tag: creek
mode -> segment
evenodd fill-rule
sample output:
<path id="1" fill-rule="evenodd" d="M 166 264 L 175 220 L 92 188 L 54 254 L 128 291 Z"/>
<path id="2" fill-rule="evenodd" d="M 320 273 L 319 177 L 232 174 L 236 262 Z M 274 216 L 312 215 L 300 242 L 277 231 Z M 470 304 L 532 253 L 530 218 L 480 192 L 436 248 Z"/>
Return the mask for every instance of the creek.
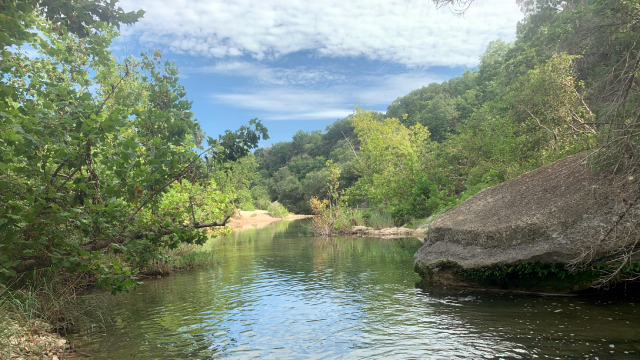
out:
<path id="1" fill-rule="evenodd" d="M 98 359 L 215 359 L 219 358 L 302 359 L 452 359 L 528 358 L 637 359 L 640 353 L 640 302 L 638 298 L 608 296 L 570 297 L 542 296 L 491 291 L 468 291 L 457 289 L 434 289 L 421 285 L 419 276 L 413 272 L 412 256 L 422 243 L 414 238 L 390 239 L 364 238 L 314 238 L 305 226 L 305 220 L 279 222 L 262 229 L 247 230 L 208 242 L 220 260 L 216 267 L 175 274 L 160 280 L 149 280 L 132 292 L 114 297 L 105 295 L 103 315 L 109 319 L 104 326 L 93 326 L 71 337 L 77 349 Z"/>

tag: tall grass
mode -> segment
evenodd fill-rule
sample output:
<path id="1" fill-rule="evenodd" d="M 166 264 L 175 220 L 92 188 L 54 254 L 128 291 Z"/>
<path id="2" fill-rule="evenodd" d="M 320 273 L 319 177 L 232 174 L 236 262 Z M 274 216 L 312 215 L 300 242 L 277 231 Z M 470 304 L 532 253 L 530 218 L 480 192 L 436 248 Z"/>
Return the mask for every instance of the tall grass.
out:
<path id="1" fill-rule="evenodd" d="M 90 320 L 86 315 L 89 311 L 95 312 L 97 298 L 86 293 L 85 289 L 90 286 L 90 279 L 83 275 L 68 274 L 61 271 L 55 272 L 46 269 L 31 272 L 27 279 L 19 279 L 9 287 L 2 287 L 0 297 L 0 308 L 4 309 L 6 314 L 11 314 L 14 320 L 24 323 L 35 321 L 43 321 L 51 325 L 53 331 L 63 335 L 67 333 L 77 331 L 81 322 Z"/>
<path id="2" fill-rule="evenodd" d="M 394 220 L 391 214 L 374 209 L 342 209 L 336 221 L 336 230 L 345 229 L 352 226 L 365 226 L 377 229 L 387 228 L 395 226 Z"/>
<path id="3" fill-rule="evenodd" d="M 140 274 L 149 276 L 164 275 L 177 271 L 187 270 L 202 267 L 211 266 L 217 263 L 217 258 L 213 252 L 204 247 L 206 245 L 201 245 L 182 243 L 174 250 L 169 249 L 164 252 L 160 258 L 152 261 L 140 268 Z"/>
<path id="4" fill-rule="evenodd" d="M 333 234 L 344 234 L 349 233 L 352 226 L 364 226 L 376 229 L 390 228 L 395 226 L 394 220 L 391 214 L 373 209 L 360 209 L 340 208 L 339 211 L 334 211 L 330 213 L 325 211 L 319 214 L 311 221 L 310 226 L 316 235 L 323 236 L 329 236 Z"/>
<path id="5" fill-rule="evenodd" d="M 273 202 L 267 207 L 267 211 L 269 211 L 272 215 L 276 217 L 283 218 L 289 216 L 291 213 L 284 206 L 277 202 Z"/>
<path id="6" fill-rule="evenodd" d="M 57 337 L 47 334 L 53 331 L 63 336 L 69 333 L 79 331 L 80 324 L 94 322 L 95 316 L 96 312 L 101 306 L 98 296 L 80 294 L 87 285 L 88 279 L 80 275 L 72 275 L 61 272 L 54 272 L 46 269 L 33 272 L 15 281 L 8 286 L 0 285 L 0 359 L 19 358 L 41 358 L 48 351 L 64 352 L 69 350 Z"/>
<path id="7" fill-rule="evenodd" d="M 394 220 L 392 215 L 388 213 L 376 211 L 368 211 L 364 210 L 365 212 L 365 225 L 377 229 L 387 228 L 395 226 Z"/>

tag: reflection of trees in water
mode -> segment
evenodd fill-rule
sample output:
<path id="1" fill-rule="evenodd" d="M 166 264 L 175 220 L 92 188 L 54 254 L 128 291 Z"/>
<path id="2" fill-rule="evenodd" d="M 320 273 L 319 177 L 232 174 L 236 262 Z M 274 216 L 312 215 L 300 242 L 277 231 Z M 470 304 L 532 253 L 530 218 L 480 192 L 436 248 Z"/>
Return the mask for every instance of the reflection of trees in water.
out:
<path id="1" fill-rule="evenodd" d="M 235 295 L 222 292 L 226 284 L 212 281 L 212 270 L 201 269 L 196 271 L 182 273 L 166 277 L 161 280 L 149 280 L 130 293 L 114 295 L 102 294 L 109 303 L 101 317 L 108 317 L 107 326 L 108 337 L 103 336 L 104 331 L 101 327 L 95 326 L 87 330 L 94 330 L 93 335 L 85 338 L 83 333 L 74 339 L 79 347 L 86 348 L 86 352 L 97 354 L 109 354 L 108 358 L 129 357 L 133 354 L 143 351 L 148 354 L 172 354 L 179 353 L 187 348 L 192 351 L 198 348 L 205 349 L 212 340 L 211 333 L 203 333 L 203 325 L 215 331 L 215 325 L 223 321 L 228 313 L 230 299 L 239 296 L 241 289 L 230 289 Z M 144 344 L 134 341 L 125 341 L 121 336 L 131 339 L 145 339 Z M 96 346 L 82 345 L 96 341 Z M 97 317 L 96 323 L 102 321 Z"/>
<path id="2" fill-rule="evenodd" d="M 531 294 L 520 294 L 511 292 L 483 291 L 464 291 L 460 289 L 426 288 L 418 293 L 418 298 L 432 310 L 431 319 L 443 331 L 467 333 L 465 338 L 479 342 L 483 340 L 493 343 L 511 344 L 513 348 L 518 348 L 528 351 L 522 355 L 526 358 L 531 357 L 531 350 L 536 348 L 535 355 L 541 358 L 547 357 L 564 359 L 595 358 L 636 359 L 640 348 L 640 329 L 637 325 L 640 321 L 640 315 L 637 311 L 633 298 L 583 297 L 548 297 Z M 635 351 L 635 355 L 624 355 L 624 351 Z M 616 355 L 611 354 L 614 349 Z"/>
<path id="3" fill-rule="evenodd" d="M 240 231 L 234 231 L 229 235 L 210 240 L 209 243 L 214 246 L 220 242 L 225 243 L 231 241 L 238 241 L 271 240 L 278 234 L 286 232 L 289 228 L 292 222 L 293 221 L 280 221 L 273 223 L 266 227 L 258 229 L 258 228 L 247 229 Z"/>
<path id="4" fill-rule="evenodd" d="M 212 335 L 217 332 L 228 331 L 228 320 L 261 300 L 264 294 L 287 293 L 310 303 L 318 302 L 318 298 L 334 299 L 365 310 L 374 305 L 382 295 L 371 287 L 396 284 L 410 278 L 417 277 L 412 271 L 412 256 L 421 243 L 415 239 L 401 239 L 387 240 L 371 238 L 312 238 L 301 222 L 282 221 L 263 229 L 238 232 L 226 237 L 210 241 L 209 245 L 220 260 L 220 264 L 214 268 L 182 273 L 159 280 L 151 280 L 132 293 L 119 295 L 113 305 L 111 316 L 119 331 L 110 331 L 110 338 L 95 340 L 104 351 L 112 355 L 130 353 L 140 348 L 127 349 L 115 333 L 126 333 L 128 337 L 146 337 L 144 348 L 150 353 L 179 353 L 199 348 L 204 349 L 202 354 L 212 354 L 214 350 L 206 350 L 206 344 L 220 344 L 222 352 L 227 345 Z"/>
<path id="5" fill-rule="evenodd" d="M 367 283 L 372 282 L 376 284 L 403 281 L 408 277 L 413 279 L 412 262 L 413 254 L 421 244 L 417 239 L 408 238 L 400 239 L 355 238 L 335 237 L 337 238 L 317 238 L 297 239 L 295 243 L 274 243 L 273 256 L 263 259 L 262 265 L 285 276 L 296 277 L 297 281 L 312 283 L 321 279 L 340 288 L 350 288 L 355 291 L 363 286 L 362 278 L 368 277 Z"/>
<path id="6" fill-rule="evenodd" d="M 131 294 L 121 294 L 114 298 L 112 318 L 118 325 L 105 338 L 100 330 L 94 337 L 96 346 L 78 341 L 78 348 L 85 348 L 87 352 L 108 354 L 107 358 L 129 358 L 143 347 L 146 358 L 176 354 L 178 359 L 196 355 L 200 358 L 212 357 L 230 350 L 240 327 L 247 325 L 258 332 L 266 329 L 252 323 L 265 314 L 259 311 L 266 308 L 264 302 L 301 301 L 298 310 L 345 314 L 339 324 L 332 324 L 328 329 L 355 329 L 351 336 L 362 344 L 387 344 L 399 354 L 406 348 L 401 344 L 411 344 L 411 351 L 430 349 L 436 353 L 447 347 L 454 354 L 472 351 L 484 354 L 509 353 L 510 349 L 541 349 L 536 355 L 559 353 L 569 358 L 586 350 L 604 354 L 614 342 L 616 350 L 633 350 L 640 333 L 634 325 L 640 321 L 640 315 L 632 305 L 619 305 L 574 298 L 547 298 L 507 293 L 503 295 L 487 292 L 474 293 L 437 289 L 415 290 L 412 285 L 420 278 L 412 271 L 412 256 L 421 243 L 415 239 L 340 238 L 316 238 L 305 236 L 305 228 L 298 222 L 284 222 L 256 231 L 241 232 L 211 245 L 222 262 L 217 267 L 179 274 L 160 280 L 151 280 Z M 352 353 L 353 357 L 377 357 L 380 348 L 366 346 Z M 480 296 L 481 303 L 468 295 Z"/>

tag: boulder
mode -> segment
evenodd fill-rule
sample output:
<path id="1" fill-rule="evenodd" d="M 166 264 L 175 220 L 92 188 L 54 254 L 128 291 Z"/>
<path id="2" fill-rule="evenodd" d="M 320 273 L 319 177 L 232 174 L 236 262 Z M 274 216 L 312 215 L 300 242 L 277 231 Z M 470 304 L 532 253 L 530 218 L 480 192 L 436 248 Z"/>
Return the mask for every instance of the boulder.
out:
<path id="1" fill-rule="evenodd" d="M 466 269 L 474 269 L 519 263 L 566 263 L 580 255 L 581 249 L 593 242 L 600 240 L 618 218 L 623 206 L 616 201 L 621 196 L 611 196 L 620 192 L 615 190 L 611 178 L 587 169 L 586 164 L 586 153 L 580 153 L 560 160 L 492 187 L 485 189 L 458 206 L 442 214 L 429 224 L 424 244 L 413 257 L 417 271 L 423 276 L 433 277 L 443 263 Z"/>

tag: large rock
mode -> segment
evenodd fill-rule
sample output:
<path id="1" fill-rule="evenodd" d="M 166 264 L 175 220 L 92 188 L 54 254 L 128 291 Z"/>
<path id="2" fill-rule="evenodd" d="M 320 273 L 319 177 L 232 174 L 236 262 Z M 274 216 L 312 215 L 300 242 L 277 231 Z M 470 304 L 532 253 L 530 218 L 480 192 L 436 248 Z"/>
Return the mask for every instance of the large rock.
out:
<path id="1" fill-rule="evenodd" d="M 585 168 L 586 154 L 580 153 L 560 160 L 480 192 L 463 203 L 438 217 L 429 226 L 424 244 L 413 257 L 418 268 L 437 270 L 443 263 L 450 264 L 455 263 L 465 269 L 474 269 L 522 262 L 565 263 L 577 257 L 584 246 L 590 242 L 598 241 L 615 222 L 622 207 L 616 204 L 612 182 L 607 178 Z M 424 274 L 433 272 L 418 271 Z"/>

